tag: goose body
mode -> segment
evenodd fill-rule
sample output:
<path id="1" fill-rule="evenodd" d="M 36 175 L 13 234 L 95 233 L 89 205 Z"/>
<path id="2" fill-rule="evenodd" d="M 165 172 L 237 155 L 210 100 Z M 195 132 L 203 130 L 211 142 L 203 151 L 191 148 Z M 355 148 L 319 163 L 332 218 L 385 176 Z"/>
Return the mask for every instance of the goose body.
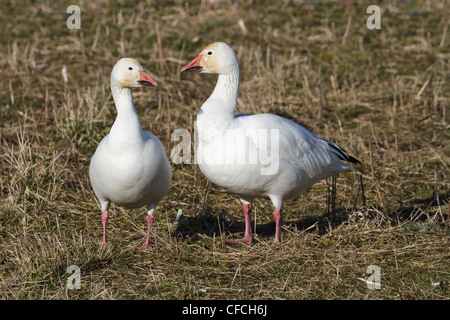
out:
<path id="1" fill-rule="evenodd" d="M 147 219 L 147 237 L 141 249 L 148 248 L 149 233 L 152 225 L 156 206 L 167 193 L 171 179 L 171 167 L 162 144 L 156 136 L 149 132 L 143 130 L 134 106 L 131 93 L 131 87 L 148 86 L 155 86 L 156 84 L 135 59 L 123 58 L 116 63 L 111 74 L 111 89 L 118 113 L 115 121 L 108 135 L 101 140 L 91 160 L 89 172 L 89 176 L 93 190 L 100 203 L 102 211 L 103 233 L 103 244 L 107 245 L 106 226 L 109 216 L 109 208 L 111 203 L 131 209 L 146 206 L 148 212 Z"/>
<path id="2" fill-rule="evenodd" d="M 103 138 L 91 160 L 90 171 L 90 179 L 95 193 L 101 203 L 113 202 L 117 205 L 132 209 L 139 208 L 153 203 L 155 205 L 166 195 L 170 181 L 171 170 L 164 152 L 164 147 L 157 137 L 150 133 L 143 131 L 141 142 L 136 144 L 122 143 L 117 143 L 114 138 L 114 132 L 112 129 L 110 134 Z"/>
<path id="3" fill-rule="evenodd" d="M 198 112 L 196 126 L 198 136 L 197 161 L 202 172 L 213 183 L 239 195 L 243 204 L 246 224 L 244 238 L 233 242 L 251 242 L 253 238 L 250 226 L 250 216 L 253 200 L 257 197 L 270 198 L 274 206 L 274 214 L 276 222 L 275 243 L 281 243 L 281 231 L 282 209 L 284 200 L 296 196 L 319 181 L 342 172 L 355 170 L 341 161 L 360 163 L 356 159 L 348 155 L 346 151 L 330 141 L 319 137 L 303 127 L 287 119 L 272 114 L 236 115 L 235 111 L 238 97 L 240 72 L 237 58 L 233 50 L 226 43 L 220 42 L 206 46 L 197 58 L 183 68 L 182 71 L 218 74 L 218 80 L 214 91 Z"/>

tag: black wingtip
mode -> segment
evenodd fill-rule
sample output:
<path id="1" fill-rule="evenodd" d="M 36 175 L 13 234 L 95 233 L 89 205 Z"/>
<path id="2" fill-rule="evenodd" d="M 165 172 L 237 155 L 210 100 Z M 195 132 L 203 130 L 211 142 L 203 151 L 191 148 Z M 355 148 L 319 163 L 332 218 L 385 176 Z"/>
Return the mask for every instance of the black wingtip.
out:
<path id="1" fill-rule="evenodd" d="M 349 155 L 348 154 L 348 159 L 344 160 L 351 163 L 359 164 L 361 165 L 362 163 L 357 159 Z"/>
<path id="2" fill-rule="evenodd" d="M 322 138 L 322 140 L 326 141 L 331 148 L 331 151 L 336 155 L 343 161 L 344 161 L 357 164 L 361 164 L 361 162 L 357 159 L 349 155 L 345 150 L 334 143 L 328 140 Z"/>

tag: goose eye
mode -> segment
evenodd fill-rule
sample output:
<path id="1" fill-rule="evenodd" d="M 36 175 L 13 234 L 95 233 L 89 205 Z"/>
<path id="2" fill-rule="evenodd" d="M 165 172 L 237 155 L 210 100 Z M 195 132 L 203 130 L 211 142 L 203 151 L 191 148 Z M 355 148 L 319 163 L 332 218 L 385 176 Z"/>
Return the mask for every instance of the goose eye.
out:
<path id="1" fill-rule="evenodd" d="M 133 70 L 133 68 L 131 67 L 127 68 L 130 70 Z"/>
<path id="2" fill-rule="evenodd" d="M 210 51 L 206 54 L 211 55 L 212 55 L 212 52 Z"/>

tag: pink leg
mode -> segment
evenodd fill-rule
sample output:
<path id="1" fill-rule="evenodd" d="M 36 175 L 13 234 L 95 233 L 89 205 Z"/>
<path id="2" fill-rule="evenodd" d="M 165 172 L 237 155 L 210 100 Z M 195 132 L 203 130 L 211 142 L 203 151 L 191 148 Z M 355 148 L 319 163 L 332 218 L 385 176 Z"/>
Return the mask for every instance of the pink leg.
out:
<path id="1" fill-rule="evenodd" d="M 245 217 L 245 231 L 244 238 L 240 239 L 231 240 L 227 240 L 227 243 L 233 244 L 236 243 L 252 243 L 254 239 L 251 228 L 251 211 L 252 205 L 250 204 L 243 204 L 243 209 Z"/>
<path id="2" fill-rule="evenodd" d="M 273 214 L 275 218 L 276 226 L 274 242 L 276 244 L 281 244 L 282 240 L 282 233 L 281 229 L 282 221 L 282 210 L 275 210 L 273 213 Z"/>
<path id="3" fill-rule="evenodd" d="M 214 3 L 214 1 L 210 0 L 208 1 L 207 2 L 206 9 L 209 10 L 213 9 Z"/>
<path id="4" fill-rule="evenodd" d="M 147 222 L 147 235 L 146 239 L 144 243 L 141 247 L 140 250 L 145 250 L 149 249 L 149 242 L 150 232 L 152 225 L 153 224 L 154 214 L 147 214 L 146 220 Z"/>
<path id="5" fill-rule="evenodd" d="M 106 212 L 102 212 L 101 219 L 102 219 L 103 231 L 103 239 L 102 243 L 103 245 L 107 245 L 108 244 L 107 239 L 106 231 L 106 227 L 109 216 L 110 215 Z"/>

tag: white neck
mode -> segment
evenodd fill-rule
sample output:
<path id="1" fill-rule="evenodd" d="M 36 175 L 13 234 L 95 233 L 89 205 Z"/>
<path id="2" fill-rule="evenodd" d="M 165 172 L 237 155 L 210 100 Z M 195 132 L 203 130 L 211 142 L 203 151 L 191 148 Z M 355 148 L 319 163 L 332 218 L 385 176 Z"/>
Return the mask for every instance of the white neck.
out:
<path id="1" fill-rule="evenodd" d="M 225 73 L 219 74 L 218 80 L 215 88 L 212 94 L 206 102 L 202 106 L 199 112 L 199 115 L 214 115 L 219 117 L 224 116 L 233 116 L 236 108 L 238 95 L 239 91 L 240 77 L 239 65 L 237 64 L 234 66 L 229 68 Z"/>
<path id="2" fill-rule="evenodd" d="M 111 135 L 120 140 L 128 141 L 142 138 L 142 130 L 140 121 L 136 112 L 132 97 L 131 88 L 125 88 L 118 84 L 111 81 L 111 89 L 118 115 L 111 129 L 110 135 Z"/>

